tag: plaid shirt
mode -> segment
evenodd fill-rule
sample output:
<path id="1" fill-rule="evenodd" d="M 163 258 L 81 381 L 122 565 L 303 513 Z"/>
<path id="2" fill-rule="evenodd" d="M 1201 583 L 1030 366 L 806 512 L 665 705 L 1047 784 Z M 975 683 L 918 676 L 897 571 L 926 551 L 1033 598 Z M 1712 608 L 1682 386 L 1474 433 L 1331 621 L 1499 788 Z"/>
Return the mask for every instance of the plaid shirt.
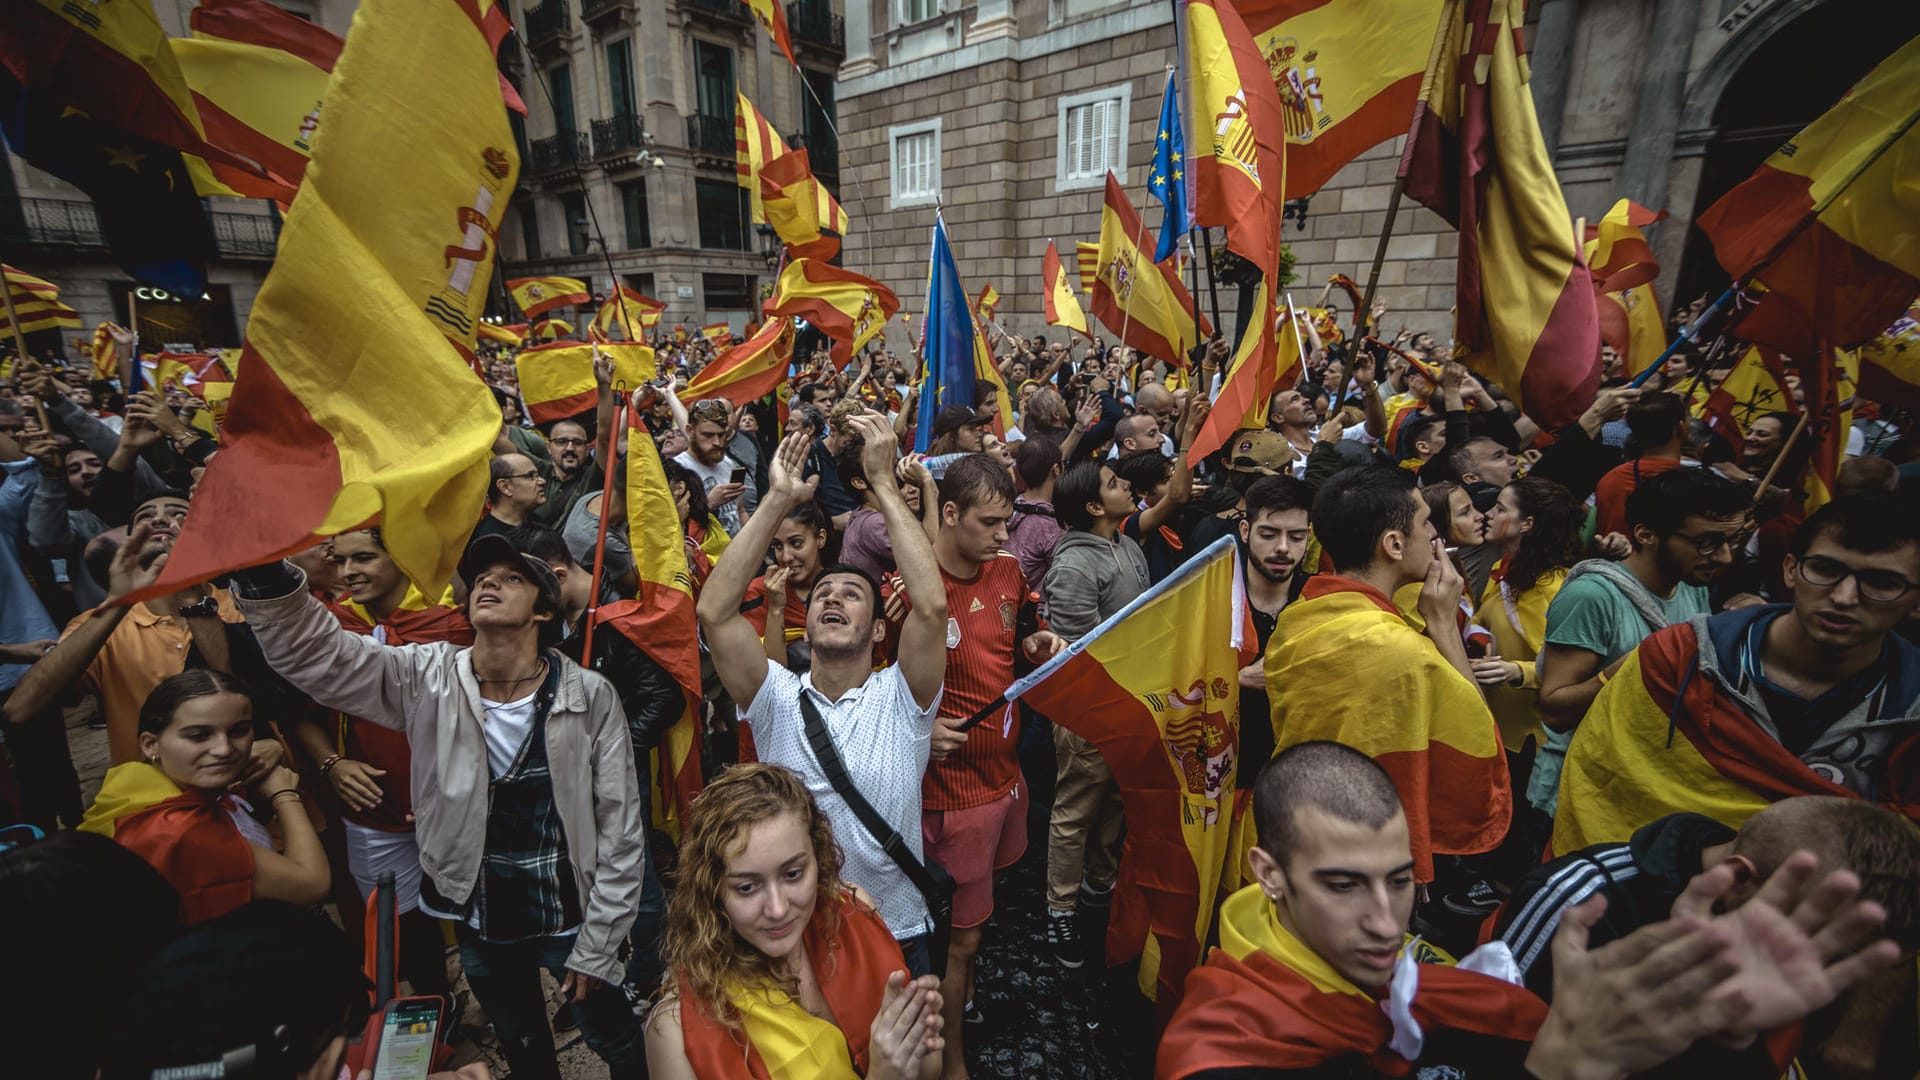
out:
<path id="1" fill-rule="evenodd" d="M 490 781 L 485 851 L 476 888 L 466 905 L 453 904 L 440 895 L 427 875 L 422 880 L 422 907 L 453 916 L 473 927 L 487 942 L 510 943 L 561 934 L 578 928 L 582 915 L 561 820 L 555 805 L 546 749 L 545 726 L 556 695 L 561 664 L 550 662 L 547 677 L 536 696 L 534 722 L 510 769 Z"/>

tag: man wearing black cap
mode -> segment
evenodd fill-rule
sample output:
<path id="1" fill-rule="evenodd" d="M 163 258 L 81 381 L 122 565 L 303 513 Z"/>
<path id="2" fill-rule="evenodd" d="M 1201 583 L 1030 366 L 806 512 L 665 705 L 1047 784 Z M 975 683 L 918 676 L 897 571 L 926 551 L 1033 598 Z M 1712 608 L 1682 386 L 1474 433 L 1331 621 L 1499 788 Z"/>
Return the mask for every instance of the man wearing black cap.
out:
<path id="1" fill-rule="evenodd" d="M 538 970 L 549 969 L 571 1001 L 578 1028 L 615 1077 L 646 1075 L 640 1027 L 618 987 L 626 970 L 618 954 L 639 902 L 644 856 L 642 800 L 623 709 L 611 684 L 550 647 L 561 635 L 564 604 L 558 579 L 547 562 L 518 552 L 503 535 L 475 539 L 461 559 L 475 644 L 465 648 L 442 642 L 390 647 L 340 628 L 291 564 L 277 562 L 235 575 L 264 655 L 275 670 L 318 703 L 406 733 L 413 751 L 411 782 L 422 869 L 421 909 L 457 923 L 462 963 L 477 999 L 491 1017 L 515 1076 L 549 1078 L 559 1075 Z"/>

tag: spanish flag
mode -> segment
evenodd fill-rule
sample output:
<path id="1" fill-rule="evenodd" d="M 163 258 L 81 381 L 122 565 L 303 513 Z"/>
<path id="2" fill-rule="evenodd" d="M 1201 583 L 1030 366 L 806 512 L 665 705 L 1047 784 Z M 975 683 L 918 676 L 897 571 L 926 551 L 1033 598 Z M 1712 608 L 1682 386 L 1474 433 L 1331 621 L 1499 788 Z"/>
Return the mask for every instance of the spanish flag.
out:
<path id="1" fill-rule="evenodd" d="M 107 772 L 98 795 L 85 814 L 80 830 L 111 838 L 152 865 L 180 893 L 183 917 L 188 924 L 203 922 L 236 909 L 253 899 L 254 855 L 228 814 L 229 796 L 216 798 L 198 791 L 182 790 L 152 764 L 132 762 L 115 766 Z"/>
<path id="2" fill-rule="evenodd" d="M 1458 354 L 1468 366 L 1497 382 L 1546 431 L 1570 424 L 1590 405 L 1598 389 L 1600 338 L 1594 288 L 1570 227 L 1571 219 L 1539 129 L 1529 88 L 1529 65 L 1519 49 L 1521 5 L 1510 0 L 1448 0 L 1400 168 L 1407 194 L 1459 229 L 1455 332 Z"/>
<path id="3" fill-rule="evenodd" d="M 1860 393 L 1872 401 L 1909 409 L 1920 409 L 1920 301 L 1916 303 L 1884 332 L 1860 349 Z"/>
<path id="4" fill-rule="evenodd" d="M 327 92 L 328 129 L 287 216 L 278 259 L 254 302 L 221 452 L 211 461 L 162 577 L 144 595 L 164 595 L 236 567 L 254 565 L 310 546 L 320 538 L 380 520 L 387 550 L 409 579 L 433 595 L 449 580 L 483 497 L 500 414 L 492 394 L 470 371 L 469 341 L 486 299 L 493 237 L 517 175 L 514 141 L 498 96 L 494 50 L 478 12 L 454 0 L 369 0 L 361 5 Z M 420 42 L 434 42 L 434 63 L 420 63 Z M 455 245 L 478 241 L 489 248 L 476 256 Z"/>
<path id="5" fill-rule="evenodd" d="M 1339 169 L 1370 148 L 1406 132 L 1407 118 L 1413 113 L 1442 5 L 1441 0 L 1235 0 L 1232 6 L 1250 31 L 1258 52 L 1277 87 L 1284 114 L 1287 159 L 1284 198 L 1304 197 L 1320 190 Z M 1197 129 L 1212 132 L 1216 124 Z"/>
<path id="6" fill-rule="evenodd" d="M 1599 298 L 1597 313 L 1601 339 L 1622 355 L 1627 375 L 1638 375 L 1662 355 L 1668 344 L 1666 325 L 1652 285 L 1660 266 L 1640 229 L 1667 216 L 1666 211 L 1651 211 L 1627 199 L 1620 199 L 1598 223 L 1585 227 L 1584 252 Z"/>
<path id="7" fill-rule="evenodd" d="M 724 322 L 707 324 L 701 330 L 701 335 L 710 345 L 718 347 L 729 342 L 732 336 L 731 330 L 728 324 Z"/>
<path id="8" fill-rule="evenodd" d="M 488 322 L 482 321 L 476 328 L 478 338 L 499 342 L 513 346 L 523 344 L 524 338 L 507 327 Z"/>
<path id="9" fill-rule="evenodd" d="M 1249 261 L 1270 281 L 1278 277 L 1280 228 L 1286 178 L 1286 131 L 1281 100 L 1268 63 L 1232 5 L 1208 0 L 1190 0 L 1186 7 L 1188 59 L 1193 81 L 1192 98 L 1196 179 L 1195 221 L 1201 225 L 1225 225 L 1228 248 Z"/>
<path id="10" fill-rule="evenodd" d="M 993 321 L 997 314 L 997 309 L 1001 299 L 1000 295 L 990 282 L 983 286 L 975 303 L 975 313 L 986 321 Z M 1055 258 L 1057 262 L 1057 252 Z"/>
<path id="11" fill-rule="evenodd" d="M 818 328 L 832 341 L 830 355 L 835 365 L 843 365 L 870 339 L 881 331 L 899 308 L 899 301 L 891 289 L 869 278 L 814 259 L 800 258 L 789 261 L 776 283 L 767 314 L 771 316 L 799 316 Z"/>
<path id="12" fill-rule="evenodd" d="M 787 318 L 772 318 L 747 340 L 726 349 L 695 376 L 681 395 L 686 400 L 695 401 L 709 397 L 724 397 L 736 404 L 761 398 L 772 392 L 786 379 L 793 348 L 793 321 Z"/>
<path id="13" fill-rule="evenodd" d="M 1413 1064 L 1392 1049 L 1402 1038 L 1382 1001 L 1348 980 L 1278 921 L 1274 905 L 1257 885 L 1248 885 L 1227 898 L 1220 912 L 1220 945 L 1187 977 L 1186 994 L 1160 1040 L 1155 1077 L 1176 1080 L 1212 1071 L 1264 1073 L 1283 1070 L 1319 1073 L 1336 1059 L 1355 1057 L 1365 1060 L 1350 1071 L 1379 1075 L 1405 1075 Z M 1452 958 L 1410 937 L 1398 962 L 1413 966 L 1410 1001 L 1405 998 L 1397 968 L 1392 996 L 1417 1022 L 1414 1032 L 1442 1030 L 1509 1040 L 1517 1061 L 1545 1021 L 1548 1006 L 1521 986 L 1454 966 Z"/>
<path id="14" fill-rule="evenodd" d="M 580 280 L 557 276 L 549 276 L 508 280 L 507 286 L 514 302 L 529 319 L 537 319 L 549 311 L 563 307 L 589 304 L 592 298 L 586 284 Z"/>
<path id="15" fill-rule="evenodd" d="M 1800 409 L 1787 389 L 1785 361 L 1778 353 L 1764 346 L 1750 346 L 1735 365 L 1726 379 L 1707 396 L 1703 409 L 1703 417 L 1714 431 L 1737 445 L 1758 418 L 1776 412 L 1799 413 Z"/>
<path id="16" fill-rule="evenodd" d="M 702 786 L 698 724 L 701 680 L 693 578 L 689 570 L 686 538 L 656 445 L 639 411 L 623 407 L 628 421 L 626 498 L 629 541 L 640 583 L 637 597 L 599 608 L 595 615 L 596 625 L 619 632 L 663 668 L 680 687 L 684 696 L 683 712 L 656 751 L 655 819 L 676 840 L 687 808 Z"/>
<path id="17" fill-rule="evenodd" d="M 518 383 L 530 417 L 535 424 L 546 424 L 594 409 L 599 396 L 592 367 L 595 348 L 609 357 L 614 363 L 613 387 L 620 390 L 636 389 L 657 375 L 654 351 L 645 345 L 621 342 L 597 345 L 572 342 L 561 342 L 531 347 L 520 352 L 514 360 Z"/>
<path id="18" fill-rule="evenodd" d="M 1200 460 L 1221 448 L 1234 433 L 1247 428 L 1263 428 L 1276 380 L 1276 367 L 1279 351 L 1274 332 L 1276 310 L 1268 279 L 1263 277 L 1257 285 L 1252 307 L 1253 323 L 1245 328 L 1222 384 L 1221 391 L 1188 453 L 1190 460 Z M 1283 332 L 1291 337 L 1296 331 L 1290 323 Z"/>
<path id="19" fill-rule="evenodd" d="M 562 319 L 554 318 L 541 320 L 533 324 L 531 331 L 531 336 L 540 341 L 553 341 L 567 335 L 575 334 L 575 328 L 569 323 Z"/>
<path id="20" fill-rule="evenodd" d="M 1092 296 L 1092 313 L 1125 343 L 1176 368 L 1186 366 L 1189 350 L 1213 329 L 1203 318 L 1196 333 L 1194 301 L 1169 264 L 1157 264 L 1138 245 L 1145 232 L 1140 219 L 1113 174 L 1108 174 Z"/>
<path id="21" fill-rule="evenodd" d="M 1417 880 L 1431 883 L 1435 854 L 1474 854 L 1493 850 L 1505 836 L 1512 811 L 1510 781 L 1498 726 L 1478 687 L 1447 662 L 1427 638 L 1407 623 L 1389 598 L 1353 579 L 1325 573 L 1311 578 L 1299 598 L 1284 609 L 1267 648 L 1265 671 L 1270 692 L 1276 753 L 1298 743 L 1323 739 L 1340 742 L 1373 757 L 1393 778 L 1408 818 Z M 1366 666 L 1352 663 L 1359 655 L 1376 659 Z M 1374 707 L 1377 701 L 1394 701 L 1392 710 Z"/>
<path id="22" fill-rule="evenodd" d="M 1127 831 L 1108 935 L 1109 962 L 1140 957 L 1139 986 L 1165 1010 L 1178 1001 L 1187 972 L 1197 965 L 1212 922 L 1215 892 L 1226 860 L 1239 732 L 1238 669 L 1251 660 L 1250 629 L 1235 540 L 1223 537 L 1007 691 L 1008 700 L 1019 698 L 1093 744 L 1112 769 L 1124 803 Z"/>
<path id="23" fill-rule="evenodd" d="M 830 192 L 811 174 L 808 152 L 803 149 L 788 152 L 768 161 L 760 171 L 760 196 L 766 217 L 787 247 L 790 257 L 829 260 L 839 253 L 842 237 L 848 229 L 848 215 Z"/>
<path id="24" fill-rule="evenodd" d="M 1875 338 L 1920 295 L 1920 245 L 1913 242 L 1913 223 L 1920 215 L 1920 40 L 1916 37 L 1866 75 L 1842 99 L 1774 153 L 1753 174 L 1698 217 L 1698 225 L 1710 237 L 1721 265 L 1737 279 L 1754 278 L 1766 287 L 1761 301 L 1732 324 L 1739 337 L 1773 346 L 1800 360 L 1813 359 L 1821 342 L 1848 349 Z"/>
<path id="25" fill-rule="evenodd" d="M 761 195 L 760 172 L 769 161 L 787 153 L 788 149 L 776 130 L 740 91 L 736 91 L 735 133 L 736 137 L 736 177 L 738 185 L 749 192 L 752 221 L 757 224 L 767 221 Z"/>
<path id="26" fill-rule="evenodd" d="M 1564 762 L 1552 850 L 1564 854 L 1595 844 L 1627 841 L 1637 828 L 1672 812 L 1698 812 L 1734 829 L 1772 802 L 1803 795 L 1859 797 L 1802 762 L 1730 698 L 1718 679 L 1699 670 L 1701 644 L 1694 624 L 1682 622 L 1651 634 L 1603 688 L 1574 734 Z M 1920 735 L 1908 733 L 1892 750 L 1883 768 L 1888 788 L 1876 799 L 1911 819 L 1920 819 L 1920 773 L 1910 765 L 1920 751 Z"/>
<path id="27" fill-rule="evenodd" d="M 1090 337 L 1087 319 L 1073 288 L 1069 283 L 1055 242 L 1050 238 L 1043 260 L 1043 303 L 1045 319 L 1048 325 L 1064 328 Z"/>
<path id="28" fill-rule="evenodd" d="M 799 67 L 795 59 L 788 27 L 780 0 L 743 0 L 773 42 L 787 58 L 797 72 Z"/>
<path id="29" fill-rule="evenodd" d="M 615 296 L 611 297 L 600 307 L 592 322 L 592 329 L 604 336 L 609 336 L 618 328 L 624 338 L 636 341 L 641 339 L 640 331 L 654 327 L 660 322 L 667 305 L 622 284 L 617 289 Z"/>
<path id="30" fill-rule="evenodd" d="M 1806 430 L 1802 437 L 1809 443 L 1810 455 L 1802 511 L 1810 513 L 1832 499 L 1852 422 L 1853 402 L 1859 369 L 1858 351 L 1836 349 L 1827 344 L 1812 362 L 1799 365 L 1807 410 L 1810 414 Z"/>

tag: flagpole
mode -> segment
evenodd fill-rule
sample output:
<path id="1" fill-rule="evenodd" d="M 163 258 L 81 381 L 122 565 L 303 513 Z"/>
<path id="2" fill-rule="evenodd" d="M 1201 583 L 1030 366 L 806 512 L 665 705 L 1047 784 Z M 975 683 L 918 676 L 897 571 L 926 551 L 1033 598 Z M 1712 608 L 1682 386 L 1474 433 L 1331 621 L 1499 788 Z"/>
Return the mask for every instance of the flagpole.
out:
<path id="1" fill-rule="evenodd" d="M 599 605 L 604 571 L 606 541 L 610 514 L 609 507 L 615 472 L 610 461 L 602 465 L 604 475 L 592 570 L 589 602 L 587 607 L 581 659 L 582 667 L 590 666 L 596 613 Z M 607 443 L 610 457 L 617 446 L 617 433 L 625 427 L 629 399 L 622 395 L 617 403 L 614 421 L 615 431 Z"/>
<path id="2" fill-rule="evenodd" d="M 1201 329 L 1201 319 L 1199 305 L 1199 257 L 1197 252 L 1192 251 L 1194 234 L 1197 230 L 1190 228 L 1187 237 L 1190 251 L 1189 268 L 1193 307 L 1193 318 L 1196 349 L 1204 350 L 1205 344 Z M 1186 357 L 1188 371 L 1197 372 L 1199 368 L 1199 362 L 1193 357 Z M 1216 310 L 1215 316 L 1217 329 L 1218 314 Z M 1202 389 L 1203 395 L 1207 391 Z"/>

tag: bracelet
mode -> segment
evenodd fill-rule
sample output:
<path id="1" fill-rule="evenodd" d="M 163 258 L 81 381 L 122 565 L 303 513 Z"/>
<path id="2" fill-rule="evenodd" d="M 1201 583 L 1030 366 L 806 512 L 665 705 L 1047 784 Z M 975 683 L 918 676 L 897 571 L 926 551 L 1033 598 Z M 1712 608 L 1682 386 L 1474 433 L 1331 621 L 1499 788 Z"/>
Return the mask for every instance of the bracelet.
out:
<path id="1" fill-rule="evenodd" d="M 1603 669 L 1597 675 L 1599 682 L 1603 688 L 1610 680 L 1611 676 Z"/>
<path id="2" fill-rule="evenodd" d="M 269 796 L 268 800 L 270 804 L 276 800 L 282 795 L 292 794 L 297 800 L 301 798 L 298 790 L 294 788 L 288 788 L 276 791 Z"/>
<path id="3" fill-rule="evenodd" d="M 331 769 L 335 766 L 343 759 L 343 755 L 337 753 L 330 756 L 319 765 L 318 769 L 319 773 L 322 777 L 326 777 Z"/>

